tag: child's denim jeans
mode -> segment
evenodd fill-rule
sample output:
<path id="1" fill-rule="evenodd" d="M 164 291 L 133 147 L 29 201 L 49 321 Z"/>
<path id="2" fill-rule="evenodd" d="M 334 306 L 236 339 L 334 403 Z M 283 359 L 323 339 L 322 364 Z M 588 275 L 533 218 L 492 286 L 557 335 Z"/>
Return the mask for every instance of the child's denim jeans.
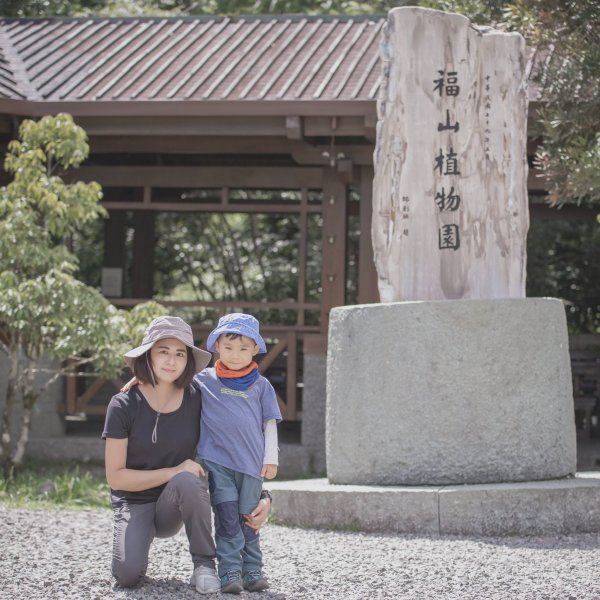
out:
<path id="1" fill-rule="evenodd" d="M 260 545 L 259 534 L 245 523 L 244 515 L 252 512 L 258 504 L 262 488 L 262 481 L 254 477 L 230 469 L 206 460 L 202 461 L 208 471 L 209 491 L 214 513 L 216 552 L 218 560 L 218 573 L 220 577 L 231 571 L 239 571 L 243 575 L 251 571 L 260 571 L 262 567 L 262 556 Z"/>

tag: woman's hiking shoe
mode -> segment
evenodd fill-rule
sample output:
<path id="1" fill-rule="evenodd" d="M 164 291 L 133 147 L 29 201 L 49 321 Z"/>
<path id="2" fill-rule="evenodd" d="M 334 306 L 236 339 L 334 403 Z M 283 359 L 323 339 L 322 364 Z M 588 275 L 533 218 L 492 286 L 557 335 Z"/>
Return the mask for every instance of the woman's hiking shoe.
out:
<path id="1" fill-rule="evenodd" d="M 221 582 L 214 569 L 208 566 L 202 565 L 195 568 L 191 578 L 190 584 L 195 586 L 197 591 L 202 594 L 206 594 L 215 593 L 221 590 Z"/>
<path id="2" fill-rule="evenodd" d="M 254 592 L 258 592 L 263 591 L 269 588 L 269 584 L 266 578 L 262 575 L 261 571 L 250 571 L 243 576 L 243 586 L 247 591 Z"/>
<path id="3" fill-rule="evenodd" d="M 222 593 L 227 593 L 238 594 L 243 591 L 243 587 L 240 572 L 236 571 L 230 571 L 221 577 L 221 585 L 220 589 Z"/>

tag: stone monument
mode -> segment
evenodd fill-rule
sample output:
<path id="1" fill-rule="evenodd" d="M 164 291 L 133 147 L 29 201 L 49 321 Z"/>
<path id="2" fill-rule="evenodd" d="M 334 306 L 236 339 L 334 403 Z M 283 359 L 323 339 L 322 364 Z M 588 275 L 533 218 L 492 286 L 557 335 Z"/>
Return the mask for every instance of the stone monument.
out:
<path id="1" fill-rule="evenodd" d="M 391 10 L 383 35 L 381 50 L 383 70 L 378 102 L 378 128 L 374 158 L 375 178 L 374 182 L 372 232 L 381 301 L 518 298 L 525 297 L 526 234 L 529 226 L 526 142 L 528 97 L 524 38 L 516 33 L 505 34 L 490 28 L 475 28 L 466 17 L 427 9 L 403 8 Z"/>
<path id="2" fill-rule="evenodd" d="M 373 240 L 382 304 L 339 307 L 331 311 L 328 349 L 326 438 L 328 479 L 270 483 L 276 518 L 283 523 L 305 526 L 426 534 L 515 535 L 600 531 L 600 479 L 596 473 L 576 474 L 576 443 L 566 320 L 562 303 L 555 299 L 525 298 L 526 240 L 528 225 L 526 141 L 527 94 L 524 40 L 518 35 L 475 27 L 461 15 L 410 7 L 391 10 L 382 42 L 383 74 L 379 101 L 374 190 Z"/>
<path id="3" fill-rule="evenodd" d="M 374 254 L 382 304 L 334 308 L 331 315 L 328 357 L 327 470 L 330 483 L 359 484 L 451 484 L 539 480 L 573 475 L 577 461 L 566 319 L 559 299 L 525 299 L 526 237 L 528 226 L 526 137 L 527 108 L 527 78 L 524 40 L 519 34 L 474 27 L 465 16 L 418 8 L 400 8 L 390 11 L 382 42 L 383 74 L 379 97 L 373 204 Z"/>

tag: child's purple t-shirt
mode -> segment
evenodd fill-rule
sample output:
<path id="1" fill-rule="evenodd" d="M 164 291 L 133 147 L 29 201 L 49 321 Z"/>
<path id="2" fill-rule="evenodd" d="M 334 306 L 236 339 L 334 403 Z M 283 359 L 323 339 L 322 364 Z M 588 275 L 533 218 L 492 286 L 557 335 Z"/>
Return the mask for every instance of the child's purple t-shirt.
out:
<path id="1" fill-rule="evenodd" d="M 243 391 L 233 390 L 224 385 L 217 376 L 214 368 L 207 368 L 194 377 L 193 385 L 201 390 L 202 398 L 201 428 L 198 455 L 202 458 L 242 473 L 261 479 L 260 473 L 263 463 L 265 446 L 263 428 L 263 422 L 271 419 L 282 420 L 274 389 L 267 379 L 260 376 L 254 385 Z"/>

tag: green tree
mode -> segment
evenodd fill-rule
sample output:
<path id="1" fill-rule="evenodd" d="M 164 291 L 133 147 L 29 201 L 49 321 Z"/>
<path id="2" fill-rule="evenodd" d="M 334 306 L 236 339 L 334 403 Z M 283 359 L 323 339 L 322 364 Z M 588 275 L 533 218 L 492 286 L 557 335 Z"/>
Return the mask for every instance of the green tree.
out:
<path id="1" fill-rule="evenodd" d="M 157 16 L 179 13 L 173 6 L 178 2 L 165 2 L 146 0 L 24 0 L 0 0 L 0 15 L 7 17 L 37 17 L 66 16 L 86 16 L 90 15 L 107 16 L 138 16 L 142 15 Z M 165 9 L 160 8 L 162 4 L 167 5 Z"/>
<path id="2" fill-rule="evenodd" d="M 85 133 L 67 114 L 45 117 L 37 122 L 26 120 L 20 127 L 19 140 L 10 143 L 4 169 L 13 175 L 13 181 L 0 190 L 0 348 L 9 359 L 6 395 L 0 422 L 0 464 L 5 475 L 22 462 L 29 435 L 32 411 L 36 401 L 58 377 L 64 374 L 74 375 L 80 366 L 92 363 L 97 372 L 107 376 L 117 375 L 122 367 L 121 354 L 131 336 L 139 338 L 142 319 L 145 324 L 150 316 L 161 311 L 157 305 L 141 307 L 129 314 L 114 308 L 99 292 L 76 279 L 77 259 L 68 251 L 64 242 L 75 229 L 103 215 L 105 210 L 98 204 L 102 194 L 99 184 L 77 182 L 66 185 L 59 175 L 61 170 L 77 166 L 89 155 Z M 60 364 L 55 368 L 45 367 L 47 357 Z"/>
<path id="3" fill-rule="evenodd" d="M 423 7 L 462 14 L 468 17 L 472 22 L 483 25 L 497 24 L 502 20 L 507 2 L 504 0 L 421 0 L 418 4 Z"/>
<path id="4" fill-rule="evenodd" d="M 279 302 L 294 302 L 298 297 L 299 259 L 299 221 L 297 215 L 275 214 L 245 214 L 241 213 L 221 214 L 202 213 L 196 214 L 162 213 L 157 217 L 155 259 L 155 289 L 159 298 L 167 300 Z M 321 235 L 321 224 L 311 215 L 308 226 L 305 284 L 305 299 L 310 302 L 318 302 L 320 294 L 320 247 L 314 248 Z M 236 190 L 232 198 L 247 198 L 250 193 L 253 200 L 300 199 L 299 191 Z M 295 313 L 291 310 L 274 310 L 264 309 L 256 312 L 256 316 L 270 323 L 295 323 Z M 184 314 L 186 318 L 198 322 L 214 321 L 219 314 L 210 310 L 196 310 Z M 197 197 L 204 190 L 194 190 Z"/>
<path id="5" fill-rule="evenodd" d="M 546 180 L 550 201 L 553 205 L 565 203 L 588 203 L 596 206 L 600 204 L 600 2 L 596 0 L 513 0 L 509 2 L 501 0 L 422 0 L 420 5 L 464 14 L 475 22 L 494 25 L 504 29 L 520 32 L 535 52 L 535 58 L 531 81 L 539 90 L 541 101 L 530 135 L 540 138 L 541 142 L 535 158 L 535 164 L 542 172 Z"/>
<path id="6" fill-rule="evenodd" d="M 535 219 L 531 223 L 528 235 L 527 264 L 527 295 L 535 297 L 548 296 L 564 299 L 568 326 L 570 334 L 590 333 L 600 329 L 600 262 L 597 258 L 600 254 L 600 227 L 592 220 Z"/>
<path id="7" fill-rule="evenodd" d="M 67 0 L 2 0 L 0 12 L 3 16 L 25 17 L 34 16 L 81 16 L 98 15 L 102 16 L 177 15 L 242 15 L 265 14 L 314 14 L 347 15 L 383 14 L 393 7 L 411 4 L 410 0 L 373 0 L 369 2 L 363 2 L 356 0 L 208 0 L 201 2 L 194 0 L 77 0 L 72 2 Z"/>
<path id="8" fill-rule="evenodd" d="M 548 187 L 551 204 L 571 203 L 600 205 L 600 2 L 596 0 L 518 0 L 506 6 L 504 20 L 507 27 L 521 31 L 538 55 L 538 68 L 533 74 L 533 80 L 540 88 L 541 104 L 533 133 L 543 140 L 536 156 L 536 165 L 544 174 Z"/>

